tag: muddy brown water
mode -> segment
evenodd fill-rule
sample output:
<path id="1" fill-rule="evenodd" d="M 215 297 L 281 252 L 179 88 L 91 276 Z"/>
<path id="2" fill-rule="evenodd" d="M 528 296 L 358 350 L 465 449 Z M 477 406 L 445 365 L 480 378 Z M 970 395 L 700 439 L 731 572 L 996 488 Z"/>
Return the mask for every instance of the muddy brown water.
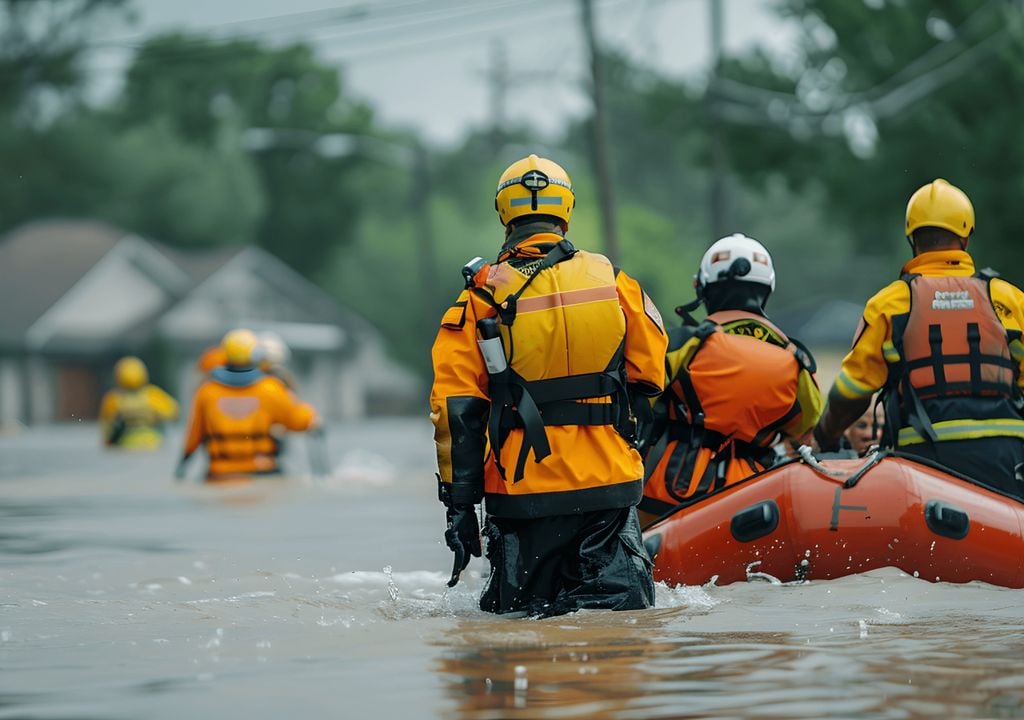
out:
<path id="1" fill-rule="evenodd" d="M 0 437 L 0 718 L 74 719 L 153 718 L 460 718 L 482 720 L 505 718 L 873 718 L 1024 717 L 1024 593 L 980 584 L 931 584 L 891 569 L 834 581 L 785 586 L 762 583 L 658 589 L 656 610 L 629 613 L 585 612 L 544 620 L 489 617 L 474 607 L 485 567 L 475 559 L 464 584 L 445 590 L 451 556 L 440 541 L 444 516 L 435 498 L 430 423 L 403 418 L 335 428 L 330 435 L 331 477 L 309 478 L 303 438 L 291 442 L 289 478 L 228 487 L 171 482 L 177 436 L 158 454 L 118 455 L 97 448 L 95 426 L 77 425 L 24 431 Z"/>

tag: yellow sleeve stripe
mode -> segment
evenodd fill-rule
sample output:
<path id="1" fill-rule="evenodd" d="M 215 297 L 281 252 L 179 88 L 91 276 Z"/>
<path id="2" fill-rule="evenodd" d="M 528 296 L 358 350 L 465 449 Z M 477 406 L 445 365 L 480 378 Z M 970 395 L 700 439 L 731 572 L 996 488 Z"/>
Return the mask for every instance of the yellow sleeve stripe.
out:
<path id="1" fill-rule="evenodd" d="M 849 399 L 857 399 L 873 394 L 877 388 L 872 388 L 852 379 L 845 370 L 841 370 L 836 378 L 833 386 L 840 394 Z"/>
<path id="2" fill-rule="evenodd" d="M 1019 340 L 1014 340 L 1008 344 L 1013 359 L 1020 363 L 1024 363 L 1024 344 Z"/>
<path id="3" fill-rule="evenodd" d="M 885 340 L 883 343 L 882 348 L 884 359 L 889 363 L 895 363 L 900 361 L 901 357 L 891 340 Z"/>

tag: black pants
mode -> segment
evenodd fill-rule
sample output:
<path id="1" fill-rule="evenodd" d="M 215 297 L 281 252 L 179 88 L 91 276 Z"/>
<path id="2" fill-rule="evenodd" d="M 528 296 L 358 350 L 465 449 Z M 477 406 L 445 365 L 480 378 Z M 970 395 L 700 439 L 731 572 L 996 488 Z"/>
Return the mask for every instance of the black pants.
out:
<path id="1" fill-rule="evenodd" d="M 974 480 L 980 484 L 1000 491 L 1024 501 L 1024 440 L 1010 437 L 991 437 L 966 440 L 953 440 L 940 442 L 915 444 L 898 448 L 900 452 L 934 461 Z"/>
<path id="2" fill-rule="evenodd" d="M 652 607 L 654 603 L 652 563 L 643 545 L 636 508 L 626 508 L 533 519 L 488 518 L 484 531 L 487 542 L 486 554 L 491 566 L 491 574 L 480 601 L 481 609 L 498 614 L 519 611 L 534 615 L 551 616 L 583 609 L 631 610 Z"/>

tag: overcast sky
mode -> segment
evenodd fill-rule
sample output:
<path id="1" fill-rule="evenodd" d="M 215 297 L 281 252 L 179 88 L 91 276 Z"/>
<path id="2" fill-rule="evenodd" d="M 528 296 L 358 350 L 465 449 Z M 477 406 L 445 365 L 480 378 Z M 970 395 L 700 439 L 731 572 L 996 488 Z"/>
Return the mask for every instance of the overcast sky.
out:
<path id="1" fill-rule="evenodd" d="M 568 117 L 584 112 L 588 102 L 578 89 L 586 71 L 577 0 L 235 0 L 131 0 L 137 14 L 134 25 L 107 28 L 107 37 L 120 38 L 178 29 L 247 34 L 272 43 L 303 39 L 316 45 L 323 60 L 341 65 L 349 91 L 368 101 L 384 123 L 418 128 L 436 142 L 455 143 L 472 127 L 488 124 L 495 106 L 490 77 L 498 53 L 505 53 L 509 82 L 504 97 L 507 117 L 531 123 L 546 133 L 556 132 Z M 701 75 L 709 56 L 708 0 L 596 0 L 598 34 L 602 42 L 625 50 L 634 57 L 673 76 Z M 757 44 L 785 54 L 794 32 L 774 17 L 766 0 L 721 0 L 725 6 L 725 41 L 727 49 L 740 49 Z M 107 78 L 104 87 L 112 89 L 125 54 L 113 50 L 95 55 L 93 63 Z"/>

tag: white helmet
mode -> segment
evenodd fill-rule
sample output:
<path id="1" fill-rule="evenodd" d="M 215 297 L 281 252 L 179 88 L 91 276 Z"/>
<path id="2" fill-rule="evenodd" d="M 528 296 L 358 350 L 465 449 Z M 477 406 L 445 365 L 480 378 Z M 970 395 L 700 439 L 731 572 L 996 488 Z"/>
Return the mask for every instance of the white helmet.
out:
<path id="1" fill-rule="evenodd" d="M 271 331 L 262 331 L 257 334 L 258 342 L 256 355 L 260 365 L 265 365 L 269 367 L 287 365 L 291 358 L 290 349 L 280 335 Z"/>
<path id="2" fill-rule="evenodd" d="M 737 233 L 718 240 L 704 253 L 696 279 L 698 286 L 702 289 L 710 284 L 726 280 L 738 280 L 766 285 L 773 291 L 775 287 L 775 274 L 772 260 L 768 251 L 760 242 L 742 234 Z"/>

